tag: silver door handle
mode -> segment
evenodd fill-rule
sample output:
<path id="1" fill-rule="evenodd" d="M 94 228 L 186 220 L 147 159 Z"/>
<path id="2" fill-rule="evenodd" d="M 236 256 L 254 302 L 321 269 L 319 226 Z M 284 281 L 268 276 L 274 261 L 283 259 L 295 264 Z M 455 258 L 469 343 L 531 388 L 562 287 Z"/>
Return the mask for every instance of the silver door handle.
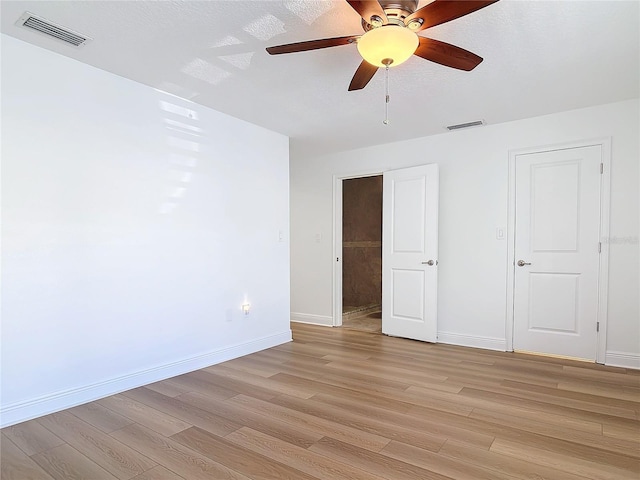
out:
<path id="1" fill-rule="evenodd" d="M 420 262 L 424 265 L 425 264 L 431 266 L 436 265 L 438 264 L 437 259 L 434 263 L 434 260 L 430 260 L 425 262 Z"/>
<path id="2" fill-rule="evenodd" d="M 531 265 L 531 263 L 528 263 L 522 260 L 519 260 L 517 263 L 518 266 L 521 267 L 522 267 L 526 265 Z"/>

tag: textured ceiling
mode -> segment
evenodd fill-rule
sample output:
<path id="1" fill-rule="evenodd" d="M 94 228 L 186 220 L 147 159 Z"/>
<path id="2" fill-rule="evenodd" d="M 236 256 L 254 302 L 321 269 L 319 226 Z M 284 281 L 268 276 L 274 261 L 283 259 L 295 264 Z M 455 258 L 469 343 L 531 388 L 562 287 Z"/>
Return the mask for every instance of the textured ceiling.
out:
<path id="1" fill-rule="evenodd" d="M 390 125 L 384 126 L 384 71 L 380 71 L 363 91 L 347 92 L 347 87 L 361 59 L 354 45 L 269 57 L 264 47 L 285 43 L 362 33 L 359 16 L 344 0 L 216 1 L 1 1 L 1 28 L 3 33 L 290 136 L 293 153 L 318 154 L 442 133 L 445 126 L 482 119 L 491 124 L 638 97 L 640 86 L 640 1 L 530 1 L 504 0 L 457 20 L 423 31 L 420 35 L 448 42 L 478 54 L 485 60 L 472 72 L 457 71 L 416 57 L 390 71 Z M 79 49 L 13 25 L 25 10 L 91 37 L 93 41 Z"/>

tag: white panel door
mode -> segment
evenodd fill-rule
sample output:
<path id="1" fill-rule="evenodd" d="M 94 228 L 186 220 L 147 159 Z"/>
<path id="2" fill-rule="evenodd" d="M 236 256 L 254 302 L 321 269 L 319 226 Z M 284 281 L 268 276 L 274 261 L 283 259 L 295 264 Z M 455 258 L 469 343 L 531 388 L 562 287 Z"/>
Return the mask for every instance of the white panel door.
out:
<path id="1" fill-rule="evenodd" d="M 437 326 L 437 282 L 438 166 L 433 164 L 385 172 L 383 176 L 383 241 L 382 318 L 382 330 L 384 334 L 432 342 L 436 342 Z"/>
<path id="2" fill-rule="evenodd" d="M 597 349 L 597 328 L 600 220 L 601 146 L 588 146 L 546 152 L 518 155 L 515 162 L 516 176 L 515 278 L 514 293 L 514 350 L 534 352 L 595 360 Z"/>

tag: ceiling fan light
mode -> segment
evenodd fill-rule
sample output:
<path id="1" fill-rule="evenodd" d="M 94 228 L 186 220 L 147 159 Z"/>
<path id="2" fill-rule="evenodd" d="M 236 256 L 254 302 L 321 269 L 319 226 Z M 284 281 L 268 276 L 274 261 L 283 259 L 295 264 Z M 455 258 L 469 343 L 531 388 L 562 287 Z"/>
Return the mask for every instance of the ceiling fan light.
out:
<path id="1" fill-rule="evenodd" d="M 381 27 L 370 30 L 360 37 L 357 44 L 358 50 L 363 59 L 372 65 L 380 67 L 394 67 L 404 62 L 412 56 L 418 47 L 419 41 L 418 36 L 412 31 L 402 26 L 392 25 L 386 25 Z"/>

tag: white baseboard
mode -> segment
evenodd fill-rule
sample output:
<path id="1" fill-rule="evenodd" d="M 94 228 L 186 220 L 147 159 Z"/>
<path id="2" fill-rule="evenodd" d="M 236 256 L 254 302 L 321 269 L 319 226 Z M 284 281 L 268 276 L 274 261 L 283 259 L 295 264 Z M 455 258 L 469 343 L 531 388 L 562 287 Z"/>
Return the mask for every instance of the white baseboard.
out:
<path id="1" fill-rule="evenodd" d="M 5 427 L 112 395 L 128 390 L 186 373 L 286 343 L 292 340 L 291 329 L 283 332 L 244 343 L 223 348 L 204 354 L 104 381 L 82 387 L 54 393 L 37 398 L 4 406 L 0 410 L 0 429 Z"/>
<path id="2" fill-rule="evenodd" d="M 291 321 L 301 323 L 305 323 L 317 325 L 329 326 L 333 326 L 333 318 L 330 316 L 310 314 L 291 312 Z"/>
<path id="3" fill-rule="evenodd" d="M 506 341 L 502 338 L 472 336 L 448 332 L 438 332 L 437 334 L 438 342 L 448 344 L 492 350 L 501 351 L 506 351 Z"/>
<path id="4" fill-rule="evenodd" d="M 605 359 L 605 365 L 621 367 L 635 369 L 640 369 L 640 354 L 623 352 L 611 351 L 607 351 Z"/>

